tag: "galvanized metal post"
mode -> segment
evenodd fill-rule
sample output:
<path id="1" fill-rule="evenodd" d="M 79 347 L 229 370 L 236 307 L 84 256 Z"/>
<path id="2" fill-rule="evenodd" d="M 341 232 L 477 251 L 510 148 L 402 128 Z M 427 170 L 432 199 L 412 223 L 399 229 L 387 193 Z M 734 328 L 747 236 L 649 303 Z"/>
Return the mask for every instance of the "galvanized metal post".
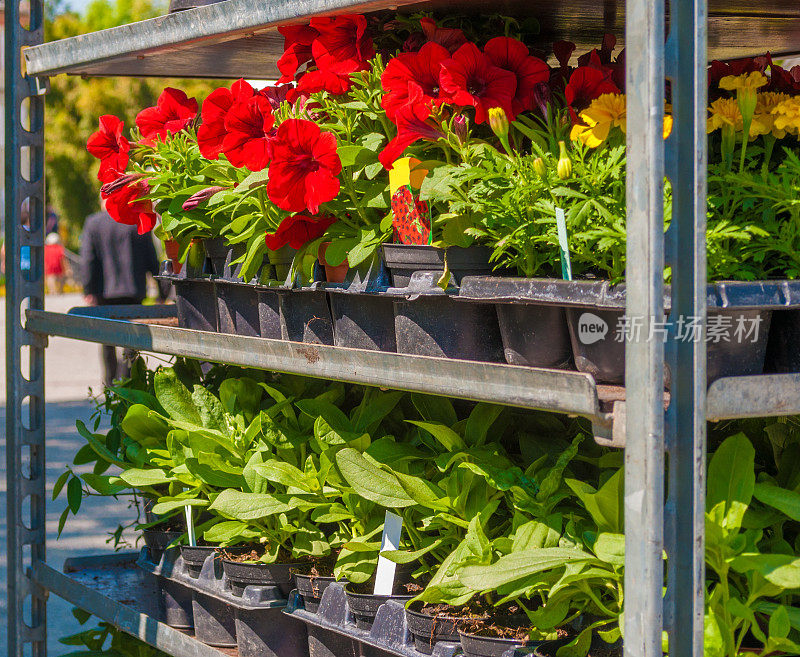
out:
<path id="1" fill-rule="evenodd" d="M 34 309 L 43 309 L 43 256 L 45 203 L 44 188 L 43 97 L 21 69 L 22 48 L 41 43 L 43 38 L 43 0 L 30 0 L 24 4 L 28 9 L 27 16 L 22 12 L 19 0 L 5 0 L 5 224 L 6 324 L 6 452 L 8 555 L 8 653 L 8 657 L 43 657 L 46 653 L 46 593 L 28 576 L 31 563 L 45 558 L 44 348 L 41 340 L 25 330 L 21 324 L 22 304 Z"/>
<path id="2" fill-rule="evenodd" d="M 625 600 L 625 657 L 661 657 L 663 567 L 664 455 L 664 345 L 657 337 L 656 324 L 663 321 L 664 224 L 663 219 L 664 152 L 662 133 L 664 107 L 664 4 L 660 0 L 628 0 L 626 7 L 627 163 L 627 269 L 626 273 L 628 333 L 626 356 L 626 389 L 625 514 L 626 543 Z"/>
<path id="3" fill-rule="evenodd" d="M 666 526 L 668 569 L 668 585 L 665 603 L 665 628 L 669 632 L 670 657 L 701 657 L 703 649 L 705 573 L 704 550 L 706 391 L 706 355 L 705 334 L 701 329 L 696 336 L 672 333 L 667 354 L 671 375 L 671 402 L 667 414 L 667 448 L 669 459 L 669 496 L 666 508 Z M 674 126 L 667 148 L 667 173 L 672 185 L 672 217 L 668 235 L 668 263 L 671 267 L 671 325 L 687 327 L 692 322 L 706 327 L 706 119 L 707 85 L 706 71 L 707 13 L 705 0 L 672 0 L 667 66 L 671 85 Z"/>

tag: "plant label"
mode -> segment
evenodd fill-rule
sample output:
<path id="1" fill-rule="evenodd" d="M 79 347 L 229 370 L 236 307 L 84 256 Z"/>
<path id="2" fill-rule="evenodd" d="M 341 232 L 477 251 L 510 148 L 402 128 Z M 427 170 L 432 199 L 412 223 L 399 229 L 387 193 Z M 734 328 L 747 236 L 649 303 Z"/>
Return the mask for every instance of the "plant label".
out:
<path id="1" fill-rule="evenodd" d="M 556 215 L 557 229 L 560 253 L 562 269 L 562 278 L 566 280 L 572 280 L 571 265 L 567 231 L 564 208 L 556 208 Z"/>
<path id="2" fill-rule="evenodd" d="M 379 555 L 377 567 L 375 584 L 373 593 L 376 595 L 392 595 L 396 566 L 397 564 Z M 384 528 L 381 543 L 381 552 L 389 550 L 399 550 L 399 545 L 403 522 L 401 517 L 386 510 Z"/>
<path id="3" fill-rule="evenodd" d="M 188 539 L 188 543 L 191 547 L 196 545 L 196 537 L 195 528 L 193 520 L 192 506 L 187 504 L 184 508 L 187 528 Z"/>

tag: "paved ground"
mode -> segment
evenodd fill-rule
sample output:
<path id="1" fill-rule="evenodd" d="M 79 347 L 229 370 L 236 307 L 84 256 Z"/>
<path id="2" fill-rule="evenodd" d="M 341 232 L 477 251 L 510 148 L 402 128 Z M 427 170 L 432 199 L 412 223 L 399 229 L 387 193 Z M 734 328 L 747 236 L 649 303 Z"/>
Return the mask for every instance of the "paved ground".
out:
<path id="1" fill-rule="evenodd" d="M 100 390 L 101 369 L 98 345 L 53 337 L 46 352 L 46 425 L 47 429 L 46 462 L 48 499 L 47 504 L 47 561 L 60 568 L 66 558 L 112 551 L 113 547 L 106 543 L 109 533 L 115 529 L 120 521 L 127 521 L 129 514 L 125 502 L 104 498 L 90 498 L 77 517 L 71 519 L 60 539 L 56 540 L 58 518 L 66 505 L 65 499 L 51 500 L 53 484 L 84 441 L 75 431 L 76 418 L 88 422 L 94 408 L 88 396 L 89 389 Z M 78 627 L 70 612 L 71 605 L 53 596 L 48 603 L 48 655 L 55 656 L 66 654 L 70 650 L 57 642 L 58 638 L 77 631 Z M 6 484 L 4 476 L 0 485 L 0 582 L 6 582 Z M 48 296 L 45 305 L 48 310 L 64 311 L 82 302 L 78 295 Z M 5 653 L 6 617 L 6 597 L 3 589 L 0 593 L 0 655 Z M 0 387 L 0 432 L 5 433 L 5 384 Z M 0 465 L 5 471 L 5 440 L 0 447 Z M 0 313 L 3 335 L 5 331 L 5 307 Z M 0 351 L 0 359 L 5 366 L 5 349 Z"/>

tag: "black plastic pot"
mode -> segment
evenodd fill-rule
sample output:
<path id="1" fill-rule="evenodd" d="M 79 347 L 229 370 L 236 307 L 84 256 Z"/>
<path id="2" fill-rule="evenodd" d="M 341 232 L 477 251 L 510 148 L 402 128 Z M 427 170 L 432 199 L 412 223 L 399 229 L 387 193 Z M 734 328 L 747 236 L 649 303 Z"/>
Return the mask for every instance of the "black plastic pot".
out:
<path id="1" fill-rule="evenodd" d="M 173 278 L 172 282 L 175 289 L 178 323 L 178 327 L 196 330 L 214 332 L 218 330 L 217 302 L 213 281 L 201 279 L 189 279 Z"/>
<path id="2" fill-rule="evenodd" d="M 404 603 L 411 599 L 414 596 L 406 595 L 381 595 L 357 593 L 352 591 L 346 585 L 345 590 L 347 599 L 347 603 L 356 626 L 361 629 L 370 630 L 376 617 L 379 608 L 389 600 Z"/>
<path id="3" fill-rule="evenodd" d="M 171 627 L 181 629 L 190 629 L 194 627 L 192 606 L 192 593 L 190 589 L 179 583 L 166 578 L 160 578 L 161 588 L 161 610 L 163 622 Z"/>
<path id="4" fill-rule="evenodd" d="M 282 337 L 288 341 L 330 345 L 334 345 L 333 323 L 326 293 L 323 289 L 306 289 L 280 290 L 279 295 Z"/>
<path id="5" fill-rule="evenodd" d="M 393 287 L 405 287 L 409 285 L 413 273 L 423 271 L 444 272 L 445 257 L 454 283 L 458 285 L 465 276 L 488 274 L 492 269 L 489 260 L 492 252 L 490 248 L 481 246 L 439 248 L 425 245 L 387 244 L 382 245 L 383 256 Z"/>
<path id="6" fill-rule="evenodd" d="M 531 291 L 530 287 L 531 279 L 492 277 L 468 277 L 462 280 L 458 297 L 478 301 L 494 301 L 503 343 L 505 359 L 509 364 L 533 367 L 552 368 L 569 368 L 572 363 L 572 348 L 564 308 L 553 305 L 530 303 Z"/>
<path id="7" fill-rule="evenodd" d="M 436 643 L 443 641 L 455 642 L 459 641 L 458 628 L 464 623 L 464 619 L 460 619 L 443 615 L 434 616 L 406 608 L 405 612 L 408 628 L 413 638 L 416 650 L 425 654 L 431 654 Z"/>
<path id="8" fill-rule="evenodd" d="M 259 293 L 256 288 L 248 284 L 222 281 L 216 281 L 215 286 L 217 297 L 219 324 L 219 332 L 244 336 L 257 337 L 261 335 L 260 320 Z"/>
<path id="9" fill-rule="evenodd" d="M 181 555 L 187 570 L 187 574 L 191 577 L 197 579 L 200 575 L 207 557 L 216 554 L 216 548 L 209 546 L 193 546 L 183 545 L 180 547 Z"/>
<path id="10" fill-rule="evenodd" d="M 206 255 L 210 262 L 211 272 L 214 276 L 223 277 L 225 274 L 225 270 L 226 260 L 229 264 L 232 248 L 226 244 L 224 238 L 208 238 L 203 240 L 203 245 L 205 249 Z"/>
<path id="11" fill-rule="evenodd" d="M 766 371 L 778 373 L 800 372 L 800 310 L 775 310 L 773 315 L 767 351 L 765 367 Z"/>
<path id="12" fill-rule="evenodd" d="M 546 642 L 521 641 L 512 639 L 479 636 L 475 634 L 458 631 L 464 655 L 468 657 L 502 657 L 506 651 L 520 649 L 541 657 L 540 653 L 535 648 L 542 645 Z"/>
<path id="13" fill-rule="evenodd" d="M 309 657 L 308 641 L 306 628 L 300 620 L 282 614 L 283 606 L 261 606 L 271 601 L 269 588 L 249 588 L 244 593 L 241 606 L 236 607 L 235 616 L 236 635 L 239 657 Z"/>
<path id="14" fill-rule="evenodd" d="M 183 532 L 171 531 L 167 531 L 156 529 L 145 529 L 142 533 L 144 543 L 147 548 L 151 558 L 156 563 L 160 561 L 165 551 L 170 544 L 181 536 Z"/>
<path id="15" fill-rule="evenodd" d="M 457 300 L 437 287 L 438 274 L 431 272 L 417 272 L 412 277 L 408 288 L 389 288 L 389 294 L 394 294 L 395 332 L 398 353 L 493 362 L 502 362 L 504 358 L 502 341 L 495 310 L 491 304 Z"/>
<path id="16" fill-rule="evenodd" d="M 304 608 L 308 611 L 314 613 L 318 611 L 322 596 L 326 588 L 337 580 L 333 577 L 321 576 L 317 576 L 295 573 L 295 585 L 299 594 L 303 598 Z"/>
<path id="17" fill-rule="evenodd" d="M 232 593 L 237 596 L 241 596 L 248 585 L 263 586 L 276 586 L 285 598 L 290 591 L 294 571 L 303 565 L 298 563 L 280 564 L 275 563 L 271 564 L 256 562 L 237 562 L 226 559 L 222 559 L 223 570 L 230 583 Z"/>
<path id="18" fill-rule="evenodd" d="M 257 290 L 259 325 L 259 333 L 260 337 L 272 339 L 282 339 L 280 307 L 280 296 L 278 292 L 273 289 L 265 288 L 260 288 Z"/>
<path id="19" fill-rule="evenodd" d="M 329 290 L 329 299 L 334 325 L 334 342 L 336 346 L 390 352 L 396 352 L 394 307 L 392 298 L 374 294 L 360 294 Z"/>

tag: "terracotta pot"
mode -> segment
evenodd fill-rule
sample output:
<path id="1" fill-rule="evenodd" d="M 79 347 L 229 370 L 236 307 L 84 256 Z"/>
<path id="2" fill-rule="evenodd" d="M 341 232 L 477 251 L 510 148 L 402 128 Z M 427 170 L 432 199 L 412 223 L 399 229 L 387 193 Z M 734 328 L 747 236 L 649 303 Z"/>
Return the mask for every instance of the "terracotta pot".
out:
<path id="1" fill-rule="evenodd" d="M 324 242 L 319 246 L 318 256 L 320 263 L 324 266 L 327 282 L 332 283 L 343 283 L 349 269 L 349 265 L 347 259 L 346 259 L 338 266 L 329 265 L 325 258 L 325 253 L 332 242 Z"/>
<path id="2" fill-rule="evenodd" d="M 182 264 L 179 260 L 179 253 L 180 249 L 177 241 L 173 239 L 168 239 L 164 241 L 165 253 L 167 257 L 171 262 L 174 275 L 178 275 L 182 268 Z"/>

